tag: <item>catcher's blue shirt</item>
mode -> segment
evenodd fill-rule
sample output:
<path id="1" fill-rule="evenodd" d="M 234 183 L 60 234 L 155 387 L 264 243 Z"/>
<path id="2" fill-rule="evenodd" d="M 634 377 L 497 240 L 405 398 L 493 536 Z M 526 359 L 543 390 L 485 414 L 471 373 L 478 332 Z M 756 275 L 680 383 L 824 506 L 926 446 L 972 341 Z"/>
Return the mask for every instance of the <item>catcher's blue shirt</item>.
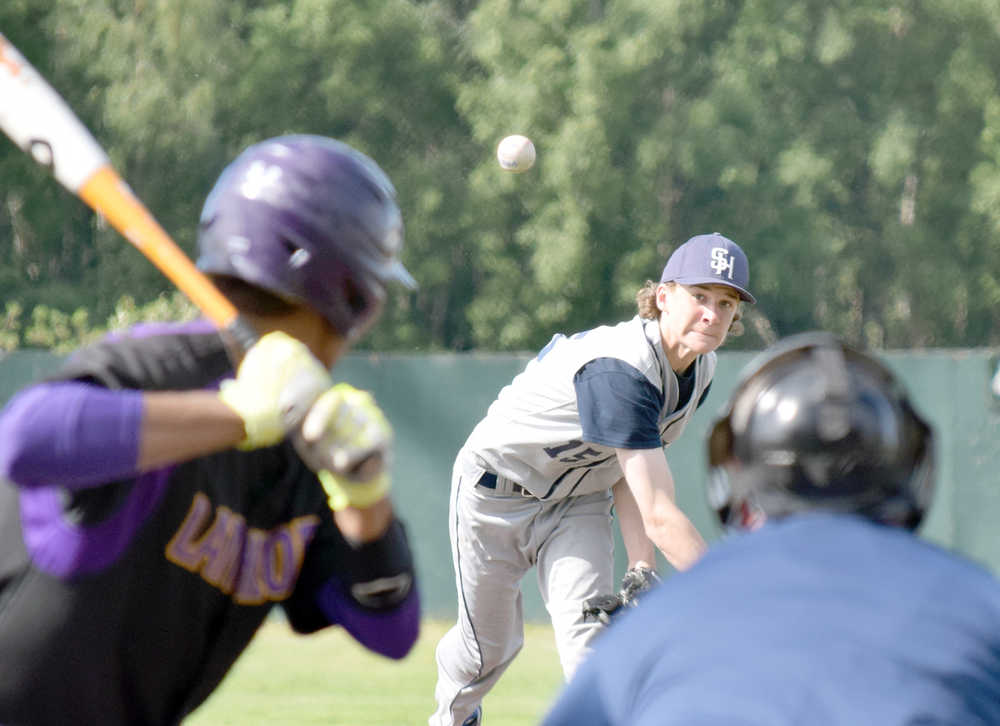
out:
<path id="1" fill-rule="evenodd" d="M 948 724 L 966 726 L 1000 724 L 1000 582 L 980 566 L 904 532 L 845 515 L 802 514 L 715 545 L 693 568 L 670 578 L 600 637 L 592 654 L 557 699 L 543 726 L 719 726 Z"/>

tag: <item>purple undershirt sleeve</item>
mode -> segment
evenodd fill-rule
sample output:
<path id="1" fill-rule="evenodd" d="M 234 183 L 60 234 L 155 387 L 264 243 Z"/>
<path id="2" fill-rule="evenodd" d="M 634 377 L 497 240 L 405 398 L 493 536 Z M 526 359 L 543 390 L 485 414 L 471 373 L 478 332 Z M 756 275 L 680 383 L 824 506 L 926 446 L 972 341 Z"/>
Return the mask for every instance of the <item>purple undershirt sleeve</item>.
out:
<path id="1" fill-rule="evenodd" d="M 403 602 L 389 611 L 374 611 L 363 608 L 352 600 L 339 580 L 332 578 L 319 591 L 317 598 L 318 604 L 331 623 L 341 625 L 356 640 L 370 650 L 393 659 L 402 659 L 411 649 L 419 635 L 420 617 L 419 597 L 416 587 L 411 588 Z"/>
<path id="2" fill-rule="evenodd" d="M 15 395 L 0 413 L 0 474 L 24 488 L 51 485 L 82 489 L 136 475 L 143 404 L 141 391 L 109 390 L 99 386 L 78 382 L 54 382 L 34 385 Z"/>

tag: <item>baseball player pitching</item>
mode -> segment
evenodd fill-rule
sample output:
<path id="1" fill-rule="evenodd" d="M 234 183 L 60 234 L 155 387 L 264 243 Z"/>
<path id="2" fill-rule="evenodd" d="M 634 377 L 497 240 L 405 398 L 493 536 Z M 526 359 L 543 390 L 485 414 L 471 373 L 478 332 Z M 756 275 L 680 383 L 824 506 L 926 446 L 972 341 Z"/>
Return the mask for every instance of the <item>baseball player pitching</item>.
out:
<path id="1" fill-rule="evenodd" d="M 718 233 L 691 237 L 670 256 L 658 283 L 648 282 L 637 294 L 638 314 L 631 320 L 570 335 L 557 335 L 500 394 L 460 450 L 453 468 L 449 522 L 458 600 L 458 621 L 437 644 L 436 712 L 428 719 L 431 726 L 471 726 L 482 723 L 482 701 L 518 653 L 524 640 L 520 583 L 527 570 L 536 566 L 540 591 L 551 618 L 564 676 L 570 678 L 603 626 L 598 618 L 585 617 L 584 603 L 613 589 L 613 510 L 617 515 L 631 570 L 651 572 L 657 547 L 673 567 L 684 571 L 702 554 L 706 543 L 675 502 L 674 482 L 664 448 L 676 441 L 707 394 L 716 365 L 716 351 L 739 319 L 742 302 L 752 303 L 747 257 L 737 244 Z"/>

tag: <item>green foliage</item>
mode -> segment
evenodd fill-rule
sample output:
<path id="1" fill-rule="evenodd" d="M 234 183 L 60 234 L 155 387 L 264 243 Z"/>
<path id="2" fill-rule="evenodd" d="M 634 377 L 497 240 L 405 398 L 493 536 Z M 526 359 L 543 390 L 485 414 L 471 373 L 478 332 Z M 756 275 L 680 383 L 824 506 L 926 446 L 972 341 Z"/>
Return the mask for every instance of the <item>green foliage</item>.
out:
<path id="1" fill-rule="evenodd" d="M 112 314 L 106 321 L 106 327 L 98 332 L 102 333 L 112 331 L 124 330 L 139 323 L 152 322 L 186 321 L 196 318 L 199 314 L 197 309 L 181 292 L 175 291 L 173 293 L 161 295 L 144 305 L 137 305 L 132 297 L 126 296 L 119 299 Z"/>
<path id="2" fill-rule="evenodd" d="M 85 340 L 89 329 L 88 312 L 81 308 L 70 314 L 40 304 L 32 309 L 30 322 L 25 330 L 24 337 L 26 346 L 51 349 L 56 352 L 66 352 Z"/>
<path id="3" fill-rule="evenodd" d="M 20 335 L 23 324 L 22 319 L 23 307 L 17 302 L 7 302 L 5 306 L 3 318 L 0 322 L 0 351 L 5 353 L 16 349 L 20 347 Z"/>
<path id="4" fill-rule="evenodd" d="M 24 347 L 49 349 L 57 353 L 67 353 L 112 331 L 123 330 L 139 323 L 190 320 L 198 315 L 197 308 L 182 294 L 176 291 L 171 294 L 165 294 L 139 306 L 131 296 L 123 296 L 117 301 L 111 314 L 104 325 L 92 325 L 89 310 L 81 307 L 69 312 L 43 305 L 38 305 L 31 309 L 29 320 L 25 323 L 22 306 L 16 302 L 8 302 L 0 323 L 0 351 L 6 352 Z"/>
<path id="5" fill-rule="evenodd" d="M 56 86 L 106 147 L 118 169 L 184 249 L 193 254 L 200 205 L 222 167 L 247 144 L 288 131 L 339 136 L 377 159 L 397 185 L 406 224 L 406 262 L 421 286 L 415 294 L 393 290 L 385 316 L 361 347 L 398 350 L 535 349 L 558 330 L 566 332 L 633 315 L 635 290 L 658 273 L 670 251 L 694 233 L 723 231 L 748 250 L 758 306 L 747 314 L 747 334 L 728 347 L 755 349 L 774 336 L 823 327 L 876 347 L 1000 345 L 1000 170 L 999 10 L 986 0 L 909 3 L 742 0 L 388 0 L 384 2 L 242 0 L 226 3 L 94 0 L 10 1 L 0 7 L 0 27 Z M 51 311 L 86 310 L 89 321 L 109 319 L 123 295 L 140 308 L 172 290 L 169 282 L 138 253 L 12 146 L 0 151 L 0 287 L 23 311 L 17 334 L 58 345 L 77 328 Z M 499 171 L 492 154 L 499 139 L 510 132 L 531 135 L 540 154 L 535 169 L 518 176 Z"/>

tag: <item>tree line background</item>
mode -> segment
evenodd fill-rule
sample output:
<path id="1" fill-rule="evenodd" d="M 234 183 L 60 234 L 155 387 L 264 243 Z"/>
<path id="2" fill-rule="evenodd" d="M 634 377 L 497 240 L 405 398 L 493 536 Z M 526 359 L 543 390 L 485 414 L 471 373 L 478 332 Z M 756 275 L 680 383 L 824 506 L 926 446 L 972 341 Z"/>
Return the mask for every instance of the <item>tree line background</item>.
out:
<path id="1" fill-rule="evenodd" d="M 387 313 L 360 348 L 410 351 L 533 350 L 551 336 L 633 316 L 635 291 L 647 279 L 656 279 L 670 251 L 693 234 L 720 231 L 741 244 L 751 260 L 751 287 L 760 302 L 745 312 L 746 333 L 726 348 L 755 349 L 781 336 L 821 327 L 873 348 L 971 347 L 1000 345 L 1000 5 L 991 0 L 258 0 L 4 0 L 0 5 L 0 29 L 61 93 L 108 150 L 116 167 L 181 246 L 193 255 L 199 207 L 223 166 L 248 144 L 282 133 L 316 133 L 338 137 L 374 157 L 396 183 L 406 226 L 405 262 L 420 284 L 418 292 L 393 291 Z M 143 317 L 194 314 L 150 263 L 4 138 L 0 140 L 0 350 L 29 346 L 64 348 L 96 332 Z M 511 132 L 529 135 L 539 151 L 535 169 L 519 176 L 500 171 L 493 155 L 498 140 Z"/>

